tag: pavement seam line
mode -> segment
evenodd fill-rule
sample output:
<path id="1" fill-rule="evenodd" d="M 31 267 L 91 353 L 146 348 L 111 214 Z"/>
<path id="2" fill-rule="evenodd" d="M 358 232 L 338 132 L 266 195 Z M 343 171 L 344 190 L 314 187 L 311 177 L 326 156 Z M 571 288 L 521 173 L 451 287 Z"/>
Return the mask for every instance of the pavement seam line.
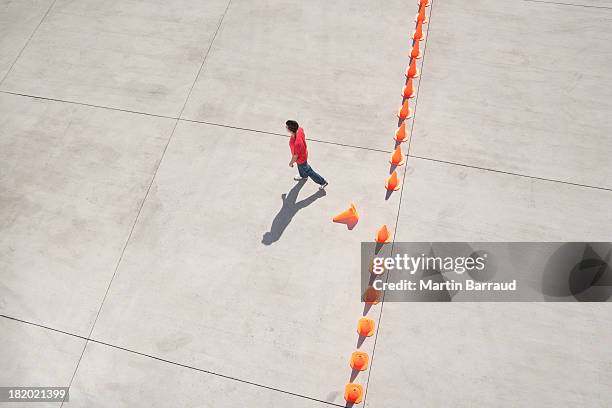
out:
<path id="1" fill-rule="evenodd" d="M 487 168 L 478 166 L 432 158 L 414 155 L 407 155 L 416 159 L 436 162 L 461 167 L 465 167 L 480 170 L 504 174 L 519 177 L 549 182 L 575 186 L 578 187 L 593 189 L 608 191 L 612 191 L 612 188 L 589 185 L 567 181 L 553 179 L 510 172 L 502 170 Z"/>
<path id="2" fill-rule="evenodd" d="M 205 121 L 167 116 L 112 107 L 58 99 L 54 98 L 25 94 L 4 90 L 0 90 L 0 93 L 31 98 L 89 107 L 147 116 L 170 119 L 185 122 L 199 123 L 207 125 L 246 131 L 288 138 L 288 135 L 256 129 L 246 128 L 223 124 Z M 419 159 L 433 161 L 457 166 L 466 167 L 487 171 L 501 173 L 515 176 L 564 184 L 572 185 L 580 187 L 611 191 L 612 188 L 578 183 L 562 180 L 554 179 L 506 171 L 498 169 L 436 159 L 435 158 L 413 155 L 408 152 L 405 156 Z M 318 139 L 308 139 L 316 143 L 321 143 L 382 153 L 394 153 L 390 149 L 389 151 L 369 147 L 346 144 Z"/>
<path id="3" fill-rule="evenodd" d="M 142 200 L 135 218 L 116 265 L 112 276 L 107 287 L 89 333 L 88 338 L 91 338 L 94 329 L 111 287 L 124 256 L 126 250 L 131 240 L 132 235 L 140 217 L 141 212 L 148 197 L 152 186 L 155 181 L 157 173 L 162 163 L 169 145 L 174 135 L 182 114 L 187 104 L 192 91 L 202 70 L 226 15 L 232 0 L 228 0 L 227 6 L 220 18 L 215 31 L 212 37 L 209 45 L 204 54 L 203 59 L 197 74 L 185 99 L 184 103 L 172 130 L 165 145 L 160 158 L 154 170 L 150 183 Z M 70 388 L 78 371 L 82 359 L 90 340 L 88 339 L 85 343 L 68 386 Z M 63 400 L 59 408 L 63 408 L 65 400 Z"/>
<path id="4" fill-rule="evenodd" d="M 344 406 L 305 395 L 296 393 L 289 391 L 246 380 L 193 366 L 175 361 L 169 360 L 149 354 L 109 343 L 89 337 L 84 336 L 32 322 L 2 314 L 0 314 L 0 317 L 28 325 L 84 340 L 107 347 L 123 351 L 143 357 L 195 371 L 238 382 L 281 393 L 322 403 L 333 406 L 344 407 Z"/>
<path id="5" fill-rule="evenodd" d="M 24 51 L 30 43 L 32 39 L 54 6 L 57 0 L 53 0 L 52 2 L 39 22 L 32 32 L 22 48 L 17 55 L 17 56 L 13 62 L 0 82 L 0 87 L 7 78 L 11 72 Z"/>
<path id="6" fill-rule="evenodd" d="M 578 4 L 559 2 L 552 1 L 538 0 L 522 0 L 525 2 L 537 3 L 553 5 L 571 6 L 574 7 L 591 8 L 608 10 L 612 10 L 612 7 L 604 6 L 596 6 L 592 5 Z"/>
<path id="7" fill-rule="evenodd" d="M 289 136 L 285 134 L 277 133 L 263 130 L 241 127 L 213 122 L 168 116 L 113 107 L 65 100 L 55 98 L 19 93 L 0 89 L 0 93 L 50 101 L 88 107 L 134 114 L 167 119 L 176 120 L 180 122 L 187 122 L 196 123 L 226 128 L 246 131 L 288 138 Z M 307 140 L 317 143 L 322 143 L 370 151 L 388 153 L 393 153 L 389 151 L 363 146 L 353 145 L 318 139 L 310 138 Z"/>
<path id="8" fill-rule="evenodd" d="M 427 17 L 427 25 L 424 42 L 422 49 L 422 58 L 419 78 L 414 99 L 413 112 L 408 143 L 405 158 L 404 169 L 397 212 L 394 229 L 393 240 L 391 244 L 391 257 L 393 254 L 396 240 L 403 195 L 406 184 L 406 175 L 408 168 L 408 159 L 411 157 L 409 153 L 412 140 L 414 126 L 416 119 L 418 103 L 423 77 L 427 48 L 427 44 L 429 37 L 429 29 L 431 24 L 435 0 L 430 0 L 429 5 L 429 14 Z M 376 347 L 379 334 L 382 326 L 383 312 L 385 301 L 385 292 L 383 291 L 380 310 L 378 316 L 378 321 L 376 331 L 374 337 L 374 341 L 370 363 L 364 391 L 363 406 L 366 406 L 367 397 L 370 379 L 372 374 Z M 389 271 L 387 271 L 385 282 L 389 281 Z"/>

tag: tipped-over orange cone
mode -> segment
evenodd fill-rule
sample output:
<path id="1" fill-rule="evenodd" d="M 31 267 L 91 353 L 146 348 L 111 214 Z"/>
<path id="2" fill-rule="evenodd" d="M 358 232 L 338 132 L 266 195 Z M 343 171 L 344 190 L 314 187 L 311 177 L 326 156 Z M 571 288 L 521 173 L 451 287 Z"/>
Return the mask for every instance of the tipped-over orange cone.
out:
<path id="1" fill-rule="evenodd" d="M 417 41 L 421 41 L 424 39 L 423 28 L 423 23 L 421 22 L 417 22 L 415 31 L 412 36 L 413 40 Z"/>
<path id="2" fill-rule="evenodd" d="M 420 42 L 415 40 L 413 46 L 411 50 L 410 57 L 413 59 L 420 59 L 422 55 L 420 51 L 420 45 L 419 47 Z"/>
<path id="3" fill-rule="evenodd" d="M 389 242 L 390 238 L 390 232 L 387 226 L 383 225 L 377 232 L 376 234 L 375 241 L 378 243 L 385 243 Z"/>
<path id="4" fill-rule="evenodd" d="M 357 404 L 361 402 L 363 397 L 363 389 L 361 384 L 350 383 L 345 386 L 345 392 L 344 397 L 347 402 Z"/>
<path id="5" fill-rule="evenodd" d="M 424 4 L 423 6 L 419 6 L 419 11 L 415 19 L 416 22 L 427 23 L 427 17 L 425 11 L 426 6 Z"/>
<path id="6" fill-rule="evenodd" d="M 359 215 L 354 204 L 351 203 L 350 207 L 346 210 L 337 215 L 333 218 L 333 222 L 344 223 L 356 223 L 359 219 Z"/>
<path id="7" fill-rule="evenodd" d="M 406 127 L 406 126 L 405 122 L 402 122 L 402 123 L 398 129 L 396 130 L 394 138 L 397 142 L 403 142 L 407 140 Z"/>
<path id="8" fill-rule="evenodd" d="M 412 78 L 409 78 L 408 81 L 402 90 L 402 96 L 405 98 L 413 98 L 415 95 L 415 93 Z"/>
<path id="9" fill-rule="evenodd" d="M 356 351 L 352 353 L 351 357 L 350 366 L 355 370 L 363 371 L 367 370 L 369 362 L 369 357 L 367 353 L 358 351 Z"/>
<path id="10" fill-rule="evenodd" d="M 390 177 L 386 180 L 385 186 L 388 190 L 392 191 L 396 191 L 400 189 L 401 184 L 398 178 L 396 170 L 395 172 L 394 170 Z"/>
<path id="11" fill-rule="evenodd" d="M 406 77 L 411 78 L 417 78 L 419 75 L 419 71 L 417 67 L 416 66 L 416 59 L 412 58 L 410 64 L 405 73 Z"/>
<path id="12" fill-rule="evenodd" d="M 405 162 L 405 157 L 402 153 L 401 149 L 401 145 L 398 145 L 395 150 L 390 159 L 390 163 L 395 166 L 400 166 L 404 164 Z"/>
<path id="13" fill-rule="evenodd" d="M 381 294 L 381 291 L 376 289 L 372 286 L 368 286 L 365 291 L 363 295 L 363 300 L 365 303 L 372 304 L 374 305 L 379 303 Z"/>
<path id="14" fill-rule="evenodd" d="M 374 320 L 367 318 L 363 318 L 359 319 L 357 327 L 357 333 L 362 337 L 370 337 L 374 334 L 375 330 L 375 324 Z"/>
<path id="15" fill-rule="evenodd" d="M 401 119 L 405 119 L 410 118 L 412 114 L 410 108 L 409 109 L 408 99 L 405 99 L 403 103 L 398 112 L 398 117 Z"/>

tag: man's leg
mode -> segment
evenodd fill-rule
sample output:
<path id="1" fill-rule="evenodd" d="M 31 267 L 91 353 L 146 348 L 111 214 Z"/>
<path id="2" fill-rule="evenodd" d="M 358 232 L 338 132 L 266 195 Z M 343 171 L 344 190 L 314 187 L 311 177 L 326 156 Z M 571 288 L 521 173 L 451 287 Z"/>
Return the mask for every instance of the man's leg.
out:
<path id="1" fill-rule="evenodd" d="M 326 184 L 326 183 L 325 179 L 313 170 L 311 166 L 306 163 L 305 162 L 302 166 L 304 167 L 304 173 L 308 175 L 314 182 L 320 185 L 322 185 Z"/>
<path id="2" fill-rule="evenodd" d="M 297 177 L 293 178 L 297 181 L 299 181 L 301 177 L 301 179 L 307 179 L 308 177 L 308 173 L 304 167 L 304 165 L 297 164 L 298 169 L 299 177 Z"/>

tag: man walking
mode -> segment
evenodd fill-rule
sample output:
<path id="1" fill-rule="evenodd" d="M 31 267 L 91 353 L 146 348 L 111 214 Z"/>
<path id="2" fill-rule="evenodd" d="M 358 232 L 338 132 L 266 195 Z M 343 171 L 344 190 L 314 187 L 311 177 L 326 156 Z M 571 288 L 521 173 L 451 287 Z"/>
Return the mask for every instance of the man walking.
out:
<path id="1" fill-rule="evenodd" d="M 305 180 L 309 177 L 316 183 L 320 185 L 319 189 L 323 191 L 328 184 L 325 179 L 313 170 L 307 162 L 308 154 L 304 131 L 295 120 L 286 120 L 286 127 L 290 134 L 289 144 L 292 156 L 288 166 L 293 167 L 295 163 L 297 163 L 299 175 L 294 178 L 297 181 Z"/>

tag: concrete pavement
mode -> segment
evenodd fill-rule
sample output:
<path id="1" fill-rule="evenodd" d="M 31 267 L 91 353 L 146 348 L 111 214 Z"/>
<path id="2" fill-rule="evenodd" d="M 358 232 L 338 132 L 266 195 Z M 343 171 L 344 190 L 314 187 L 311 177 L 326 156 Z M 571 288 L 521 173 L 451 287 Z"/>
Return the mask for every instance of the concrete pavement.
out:
<path id="1" fill-rule="evenodd" d="M 376 228 L 386 222 L 399 240 L 612 241 L 610 111 L 612 3 L 577 0 L 567 4 L 518 0 L 432 1 L 422 64 L 408 159 L 402 191 L 385 200 L 385 181 L 417 2 L 327 2 L 216 0 L 204 1 L 0 1 L 0 73 L 0 357 L 0 385 L 72 386 L 69 407 L 219 407 L 264 406 L 303 407 L 344 406 L 342 390 L 352 375 L 347 361 L 356 344 L 355 326 L 364 309 L 358 297 L 360 241 L 372 241 Z M 609 307 L 605 304 L 387 304 L 374 305 L 367 315 L 378 322 L 379 337 L 366 340 L 360 348 L 371 355 L 372 367 L 355 378 L 367 390 L 365 406 L 608 406 L 611 400 Z M 314 183 L 293 183 L 283 125 L 291 117 L 305 126 L 313 167 L 331 182 L 326 194 L 319 193 Z M 353 201 L 363 217 L 352 232 L 330 220 Z"/>

